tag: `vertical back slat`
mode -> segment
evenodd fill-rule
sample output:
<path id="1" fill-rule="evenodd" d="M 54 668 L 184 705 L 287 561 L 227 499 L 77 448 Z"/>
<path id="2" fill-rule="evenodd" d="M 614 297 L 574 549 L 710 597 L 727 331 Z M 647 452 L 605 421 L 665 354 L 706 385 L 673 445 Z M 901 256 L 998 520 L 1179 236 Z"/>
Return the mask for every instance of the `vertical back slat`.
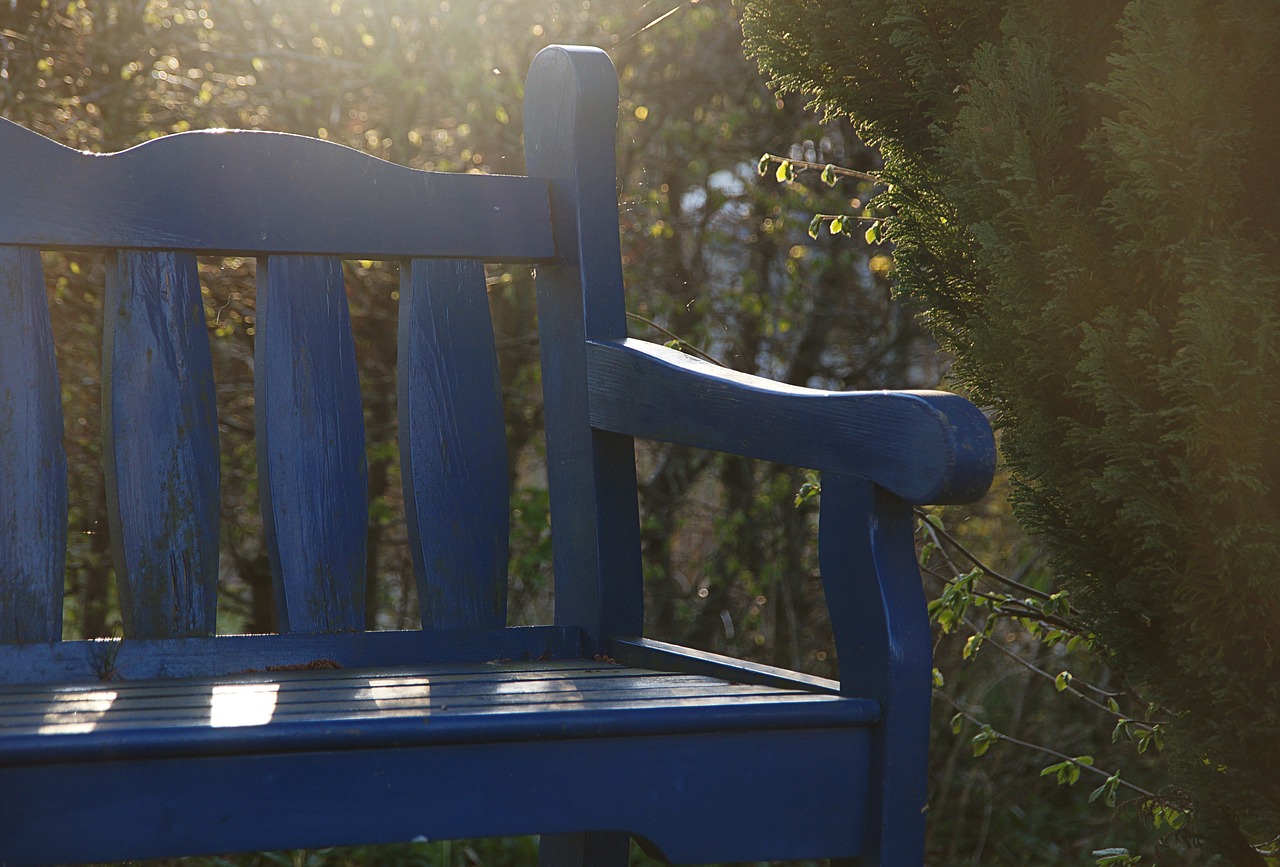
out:
<path id="1" fill-rule="evenodd" d="M 275 582 L 280 629 L 287 632 L 353 631 L 363 628 L 368 498 L 364 427 L 353 340 L 340 262 L 334 258 L 274 256 L 259 261 L 255 350 L 255 393 L 259 481 L 264 527 Z"/>
<path id="2" fill-rule="evenodd" d="M 0 247 L 0 306 L 8 322 L 0 332 L 0 643 L 60 640 L 67 531 L 67 486 L 60 390 L 39 252 L 28 248 Z"/>
<path id="3" fill-rule="evenodd" d="M 214 381 L 196 260 L 192 254 L 123 252 L 108 258 L 104 323 L 103 396 L 104 464 L 107 486 L 108 514 L 124 629 L 129 637 L 158 638 L 213 634 L 216 623 L 220 495 L 218 439 Z"/>
<path id="4" fill-rule="evenodd" d="M 469 260 L 415 260 L 405 263 L 402 273 L 398 355 L 399 379 L 400 456 L 407 515 L 424 628 L 500 627 L 505 624 L 509 519 L 508 468 L 500 381 L 482 264 Z"/>

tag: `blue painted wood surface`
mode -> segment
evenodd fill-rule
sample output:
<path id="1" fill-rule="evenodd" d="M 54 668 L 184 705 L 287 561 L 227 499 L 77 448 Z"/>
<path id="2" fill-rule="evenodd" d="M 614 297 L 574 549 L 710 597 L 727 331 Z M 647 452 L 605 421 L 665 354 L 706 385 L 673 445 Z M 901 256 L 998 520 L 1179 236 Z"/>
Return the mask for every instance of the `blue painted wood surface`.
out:
<path id="1" fill-rule="evenodd" d="M 568 832 L 626 827 L 650 839 L 675 861 L 688 863 L 817 857 L 828 851 L 857 851 L 864 829 L 865 792 L 848 782 L 866 777 L 868 743 L 865 727 L 750 731 L 734 728 L 699 734 L 455 743 L 429 747 L 335 750 L 321 753 L 269 750 L 259 754 L 68 763 L 0 768 L 0 788 L 21 794 L 0 811 L 0 837 L 8 841 L 8 865 L 149 858 L 193 854 L 465 837 Z M 793 793 L 789 798 L 761 797 L 761 793 Z"/>
<path id="2" fill-rule="evenodd" d="M 196 260 L 192 254 L 123 252 L 108 259 L 104 313 L 103 401 L 104 459 L 108 513 L 122 620 L 127 636 L 157 638 L 212 634 L 215 629 L 220 507 L 219 460 L 214 383 Z"/>
<path id="3" fill-rule="evenodd" d="M 729 679 L 739 682 L 806 690 L 812 692 L 837 694 L 841 693 L 840 682 L 763 664 L 739 660 L 719 654 L 696 650 L 646 638 L 613 639 L 609 645 L 609 656 L 626 665 L 663 671 L 676 671 Z"/>
<path id="4" fill-rule="evenodd" d="M 0 176 L 0 244 L 24 244 L 45 248 L 136 248 L 237 254 L 304 253 L 381 258 L 431 255 L 519 261 L 549 257 L 553 252 L 545 181 L 534 178 L 451 174 L 417 171 L 387 163 L 338 144 L 295 135 L 257 131 L 190 132 L 158 138 L 117 154 L 98 155 L 76 152 L 0 118 L 0 153 L 5 154 L 5 170 Z"/>
<path id="5" fill-rule="evenodd" d="M 926 814 L 932 656 L 927 607 L 915 555 L 913 515 L 909 503 L 861 479 L 824 472 L 820 505 L 819 562 L 836 645 L 842 695 L 872 698 L 880 704 L 882 719 L 873 739 L 869 785 L 870 812 L 866 855 L 862 862 L 870 867 L 923 864 Z"/>
<path id="6" fill-rule="evenodd" d="M 625 864 L 627 832 L 683 862 L 826 857 L 916 867 L 921 861 L 929 695 L 929 629 L 913 550 L 909 502 L 954 502 L 978 497 L 989 480 L 995 451 L 984 416 L 959 398 L 937 393 L 838 394 L 772 384 L 626 338 L 613 161 L 617 84 L 608 56 L 595 49 L 552 46 L 535 60 L 526 92 L 528 179 L 426 175 L 301 137 L 256 133 L 180 134 L 105 158 L 77 154 L 0 120 L 0 294 L 20 326 L 0 336 L 0 684 L 0 791 L 23 793 L 0 810 L 0 861 L 16 864 L 540 832 L 544 865 Z M 839 684 L 645 639 L 633 435 L 668 440 L 824 470 L 819 553 L 841 667 Z M 59 393 L 36 245 L 108 250 L 111 265 L 106 348 L 109 475 L 131 636 L 122 641 L 57 642 L 67 510 Z M 217 444 L 192 251 L 260 255 L 254 376 L 261 497 L 284 635 L 210 637 L 209 593 L 216 567 Z M 401 445 L 409 527 L 425 605 L 426 632 L 361 633 L 368 510 L 362 408 L 340 263 L 340 255 L 403 258 L 400 334 Z M 508 485 L 500 398 L 480 260 L 536 261 L 556 588 L 556 626 L 503 629 Z M 613 654 L 626 668 L 599 664 L 595 654 Z"/>
<path id="7" fill-rule="evenodd" d="M 501 390 L 483 266 L 470 260 L 412 260 L 402 265 L 398 354 L 398 400 L 401 473 L 423 625 L 428 628 L 490 628 L 505 624 L 509 527 L 508 467 Z"/>
<path id="8" fill-rule="evenodd" d="M 67 533 L 67 481 L 60 391 L 40 255 L 32 248 L 0 247 L 0 304 L 7 321 L 0 333 L 0 642 L 47 642 L 61 639 L 64 570 Z"/>
<path id="9" fill-rule="evenodd" d="M 684 734 L 724 731 L 864 727 L 878 719 L 875 702 L 685 674 L 668 674 L 589 660 L 381 666 L 355 669 L 255 670 L 217 677 L 0 688 L 0 766 L 66 761 L 175 756 L 204 756 L 266 751 L 284 746 L 301 751 L 526 740 Z"/>
<path id="10" fill-rule="evenodd" d="M 583 628 L 590 652 L 602 652 L 609 637 L 639 635 L 643 621 L 642 572 L 639 555 L 639 526 L 633 444 L 629 437 L 590 429 L 588 417 L 586 339 L 611 339 L 626 336 L 617 216 L 615 154 L 617 79 L 608 56 L 597 49 L 553 45 L 538 54 L 530 71 L 525 96 L 526 158 L 529 173 L 549 178 L 557 249 L 556 260 L 537 269 L 538 314 L 546 427 L 548 487 L 551 500 L 556 622 Z"/>
<path id="11" fill-rule="evenodd" d="M 410 660 L 423 664 L 520 660 L 556 660 L 579 658 L 582 638 L 577 630 L 551 625 L 484 630 L 412 630 L 347 633 L 243 635 L 147 640 L 138 639 L 48 642 L 0 645 L 0 685 L 56 684 L 218 676 L 268 666 L 299 666 L 327 659 L 346 667 L 392 666 Z"/>
<path id="12" fill-rule="evenodd" d="M 323 632 L 363 629 L 364 619 L 366 532 L 368 517 L 367 472 L 363 415 L 347 300 L 340 263 L 333 258 L 278 256 L 259 260 L 255 351 L 255 408 L 259 485 L 266 542 L 276 588 L 277 612 L 282 631 Z"/>
<path id="13" fill-rule="evenodd" d="M 857 475 L 872 481 L 913 503 L 956 503 L 972 501 L 986 491 L 995 469 L 995 448 L 989 425 L 981 412 L 964 398 L 938 391 L 896 392 L 834 392 L 791 386 L 717 366 L 678 351 L 639 340 L 591 341 L 587 349 L 591 423 L 597 427 L 635 436 L 685 444 L 805 467 Z"/>

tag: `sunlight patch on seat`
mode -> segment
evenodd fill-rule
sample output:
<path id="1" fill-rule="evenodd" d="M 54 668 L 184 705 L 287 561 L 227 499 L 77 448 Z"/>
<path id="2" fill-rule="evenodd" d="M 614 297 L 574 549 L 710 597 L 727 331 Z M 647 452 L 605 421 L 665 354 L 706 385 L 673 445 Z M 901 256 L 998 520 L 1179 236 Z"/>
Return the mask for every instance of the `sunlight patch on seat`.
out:
<path id="1" fill-rule="evenodd" d="M 275 711 L 280 684 L 276 683 L 249 683 L 245 684 L 230 684 L 214 686 L 211 697 L 210 723 L 211 727 L 238 727 L 264 725 L 270 721 Z"/>
<path id="2" fill-rule="evenodd" d="M 84 733 L 93 731 L 119 695 L 113 690 L 94 690 L 87 692 L 75 692 L 58 695 L 52 698 L 48 709 L 44 714 L 37 734 L 61 734 Z"/>

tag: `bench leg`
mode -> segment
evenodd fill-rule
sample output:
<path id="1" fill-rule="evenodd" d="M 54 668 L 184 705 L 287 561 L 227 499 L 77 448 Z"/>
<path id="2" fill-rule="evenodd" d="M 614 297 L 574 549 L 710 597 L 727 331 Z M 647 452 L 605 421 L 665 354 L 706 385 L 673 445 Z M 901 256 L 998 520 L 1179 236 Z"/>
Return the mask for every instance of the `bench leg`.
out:
<path id="1" fill-rule="evenodd" d="M 628 864 L 630 838 L 626 832 L 594 832 L 577 834 L 543 835 L 540 840 L 539 867 L 624 867 Z"/>

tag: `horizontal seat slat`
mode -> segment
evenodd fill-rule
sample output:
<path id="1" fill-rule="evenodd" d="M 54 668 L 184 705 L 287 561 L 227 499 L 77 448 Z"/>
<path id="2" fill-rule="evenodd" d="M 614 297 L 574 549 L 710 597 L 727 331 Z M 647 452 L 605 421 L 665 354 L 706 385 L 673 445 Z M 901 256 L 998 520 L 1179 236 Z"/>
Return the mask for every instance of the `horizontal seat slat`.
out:
<path id="1" fill-rule="evenodd" d="M 14 694 L 0 697 L 0 729 L 20 717 L 34 713 L 69 714 L 110 710 L 113 714 L 154 709 L 209 709 L 213 694 L 271 694 L 277 711 L 294 706 L 343 702 L 420 701 L 424 706 L 459 701 L 556 695 L 588 697 L 631 690 L 703 688 L 725 683 L 711 679 L 647 672 L 627 672 L 616 677 L 602 677 L 585 674 L 579 678 L 498 681 L 477 678 L 455 679 L 443 682 L 434 676 L 406 674 L 351 677 L 342 681 L 324 680 L 314 684 L 307 681 L 236 683 L 221 679 L 217 682 L 171 683 L 168 689 L 125 690 L 111 683 L 85 690 L 60 690 Z"/>
<path id="2" fill-rule="evenodd" d="M 210 685 L 243 687 L 249 689 L 266 685 L 282 686 L 281 702 L 314 700 L 313 696 L 344 692 L 354 695 L 357 690 L 376 692 L 412 689 L 430 685 L 434 694 L 472 694 L 481 690 L 513 692 L 562 689 L 561 684 L 571 682 L 579 689 L 610 689 L 623 682 L 636 686 L 671 684 L 675 680 L 690 682 L 691 675 L 675 675 L 659 671 L 624 669 L 582 669 L 578 667 L 555 671 L 509 670 L 506 665 L 494 673 L 463 672 L 420 674 L 406 673 L 400 670 L 372 669 L 303 672 L 304 677 L 290 679 L 287 672 L 252 672 L 209 679 L 159 680 L 68 685 L 50 689 L 27 686 L 10 687 L 0 694 L 0 723 L 7 709 L 27 704 L 46 704 L 52 700 L 69 704 L 81 700 L 93 703 L 104 689 L 117 693 L 117 701 L 146 702 L 153 694 L 170 698 L 181 696 L 208 696 Z M 714 678 L 694 677 L 693 682 L 713 682 Z"/>
<path id="3" fill-rule="evenodd" d="M 0 152 L 5 153 L 5 169 L 0 178 L 0 245 L 26 245 L 48 249 L 123 248 L 241 254 L 316 254 L 365 258 L 436 257 L 476 258 L 491 261 L 532 261 L 549 258 L 554 254 L 547 183 L 538 178 L 423 172 L 388 163 L 338 144 L 295 135 L 259 131 L 227 130 L 182 133 L 153 140 L 116 154 L 98 155 L 74 151 L 0 118 Z"/>
<path id="4" fill-rule="evenodd" d="M 5 718 L 0 724 L 0 738 L 18 734 L 75 735 L 173 726 L 226 728 L 308 722 L 328 723 L 339 720 L 374 719 L 387 712 L 416 715 L 427 723 L 444 714 L 537 713 L 552 709 L 614 709 L 688 706 L 732 701 L 738 703 L 765 700 L 800 700 L 806 696 L 778 696 L 768 688 L 720 685 L 718 689 L 702 686 L 661 688 L 650 690 L 619 689 L 571 695 L 541 695 L 536 701 L 525 695 L 485 696 L 373 698 L 297 703 L 271 708 L 270 722 L 263 722 L 254 714 L 259 707 L 250 704 L 240 721 L 219 722 L 217 700 L 202 705 L 146 707 L 114 706 L 107 712 L 62 711 L 32 712 Z"/>
<path id="5" fill-rule="evenodd" d="M 582 661 L 550 673 L 533 671 L 525 664 L 455 666 L 418 666 L 345 672 L 337 679 L 328 671 L 283 671 L 275 681 L 237 682 L 235 676 L 182 681 L 88 685 L 45 689 L 42 704 L 39 689 L 9 690 L 0 695 L 0 764 L 27 762 L 36 754 L 68 760 L 142 755 L 181 743 L 189 755 L 308 749 L 356 748 L 439 742 L 484 742 L 514 738 L 590 737 L 630 733 L 871 724 L 878 716 L 875 702 L 766 686 L 740 684 L 712 677 L 679 675 Z"/>

